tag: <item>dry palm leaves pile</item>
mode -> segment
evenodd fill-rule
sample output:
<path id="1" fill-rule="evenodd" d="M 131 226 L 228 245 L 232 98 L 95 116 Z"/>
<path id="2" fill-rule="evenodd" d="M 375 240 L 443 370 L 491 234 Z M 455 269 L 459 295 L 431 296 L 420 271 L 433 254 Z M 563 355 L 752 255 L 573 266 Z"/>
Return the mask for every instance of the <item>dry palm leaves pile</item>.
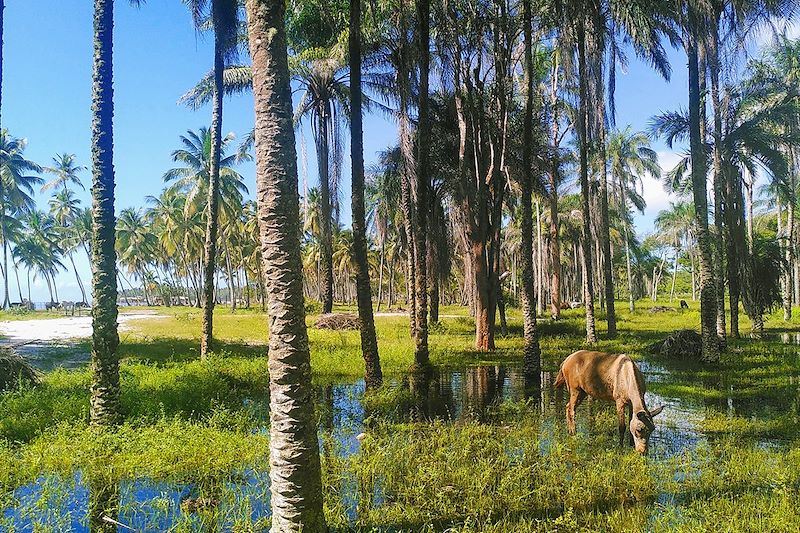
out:
<path id="1" fill-rule="evenodd" d="M 314 326 L 319 329 L 327 329 L 340 331 L 343 330 L 358 330 L 360 326 L 359 318 L 355 315 L 348 313 L 332 313 L 328 314 L 323 314 L 318 317 Z"/>
<path id="2" fill-rule="evenodd" d="M 3 347 L 0 351 L 0 391 L 8 390 L 16 388 L 19 384 L 35 385 L 39 383 L 40 377 L 40 373 L 21 357 L 17 355 L 11 350 Z"/>
<path id="3" fill-rule="evenodd" d="M 650 353 L 672 359 L 680 359 L 699 360 L 702 353 L 702 338 L 700 334 L 693 330 L 677 330 L 672 333 L 663 341 L 657 342 L 650 346 Z"/>

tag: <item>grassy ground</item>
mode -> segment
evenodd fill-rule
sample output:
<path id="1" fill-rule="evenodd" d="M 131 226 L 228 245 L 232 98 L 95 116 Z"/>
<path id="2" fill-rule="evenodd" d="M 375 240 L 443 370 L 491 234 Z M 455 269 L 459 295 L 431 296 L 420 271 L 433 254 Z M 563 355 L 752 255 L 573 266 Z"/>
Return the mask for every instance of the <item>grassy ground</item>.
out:
<path id="1" fill-rule="evenodd" d="M 700 444 L 670 457 L 642 458 L 615 445 L 613 413 L 604 408 L 582 423 L 577 439 L 566 435 L 561 413 L 530 399 L 502 403 L 483 421 L 419 422 L 406 410 L 419 400 L 408 389 L 390 386 L 367 398 L 364 405 L 371 414 L 367 438 L 355 450 L 330 427 L 329 398 L 318 392 L 327 516 L 332 526 L 342 529 L 493 531 L 799 531 L 800 445 L 798 430 L 800 361 L 796 348 L 768 339 L 732 341 L 720 365 L 709 369 L 660 361 L 666 376 L 650 384 L 649 390 L 696 411 Z M 123 404 L 128 421 L 117 431 L 99 434 L 87 427 L 89 371 L 85 369 L 48 371 L 41 386 L 0 394 L 0 507 L 17 509 L 0 514 L 0 530 L 14 531 L 15 524 L 27 523 L 42 531 L 80 530 L 97 499 L 116 501 L 122 518 L 149 530 L 202 531 L 216 523 L 224 530 L 266 531 L 268 436 L 264 429 L 267 412 L 266 320 L 260 312 L 218 310 L 215 319 L 218 353 L 205 362 L 197 360 L 200 312 L 183 308 L 160 308 L 163 319 L 135 321 L 121 339 Z M 444 308 L 442 315 L 458 315 L 431 329 L 431 357 L 435 366 L 455 368 L 482 363 L 519 363 L 522 325 L 518 313 L 510 312 L 509 335 L 498 335 L 498 351 L 487 355 L 473 351 L 473 324 L 463 308 Z M 647 359 L 646 347 L 673 329 L 697 326 L 698 311 L 651 314 L 643 301 L 634 315 L 621 308 L 618 340 L 601 340 L 599 348 Z M 313 330 L 309 329 L 315 382 L 323 392 L 326 384 L 354 380 L 363 374 L 357 333 Z M 376 320 L 383 367 L 389 377 L 401 377 L 414 360 L 405 317 L 380 317 Z M 583 326 L 579 311 L 567 311 L 564 321 L 542 323 L 543 367 L 553 371 L 567 354 L 583 346 Z M 786 324 L 776 316 L 767 321 L 768 334 L 800 330 L 800 318 Z M 215 504 L 190 508 L 180 503 L 186 495 Z M 187 494 L 171 497 L 177 488 Z"/>

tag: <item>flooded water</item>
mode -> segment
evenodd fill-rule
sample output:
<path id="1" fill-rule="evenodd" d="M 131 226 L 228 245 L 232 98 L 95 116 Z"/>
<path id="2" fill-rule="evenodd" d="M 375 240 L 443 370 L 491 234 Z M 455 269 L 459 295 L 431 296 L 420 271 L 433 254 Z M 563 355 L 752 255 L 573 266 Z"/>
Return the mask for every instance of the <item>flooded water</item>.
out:
<path id="1" fill-rule="evenodd" d="M 503 402 L 527 401 L 538 409 L 548 424 L 563 424 L 565 401 L 563 390 L 554 388 L 554 373 L 542 372 L 540 388 L 531 389 L 517 366 L 474 366 L 456 370 L 439 371 L 423 378 L 406 377 L 393 379 L 389 386 L 410 392 L 415 400 L 399 406 L 389 415 L 402 419 L 435 419 L 453 422 L 469 419 L 492 425 Z M 71 479 L 44 477 L 15 491 L 12 498 L 13 504 L 3 512 L 5 521 L 17 531 L 37 531 L 37 524 L 48 524 L 58 531 L 89 531 L 93 508 L 92 483 L 80 472 Z M 115 500 L 109 508 L 118 509 L 115 520 L 137 531 L 164 531 L 183 514 L 197 512 L 189 510 L 197 500 L 204 501 L 199 488 L 191 483 L 177 485 L 139 479 L 133 482 L 122 483 L 110 493 Z M 359 443 L 357 436 L 368 428 L 368 413 L 364 403 L 364 382 L 360 381 L 326 384 L 316 389 L 322 453 L 352 454 L 358 451 Z M 664 413 L 659 416 L 657 428 L 651 439 L 651 455 L 657 458 L 666 458 L 680 453 L 706 439 L 696 428 L 702 418 L 705 405 L 689 403 L 647 392 L 646 401 L 650 408 L 665 404 Z M 215 521 L 222 531 L 229 530 L 239 518 L 254 522 L 269 517 L 269 472 L 255 469 L 237 473 L 219 490 L 227 496 L 220 501 L 237 503 L 229 509 L 216 509 Z M 586 432 L 586 419 L 602 409 L 610 409 L 609 405 L 588 400 L 578 410 L 579 431 Z M 668 370 L 651 363 L 640 363 L 649 382 L 657 383 L 669 375 Z M 252 399 L 244 401 L 245 407 L 261 414 L 266 421 L 268 412 L 266 402 Z M 355 495 L 344 494 L 351 518 L 355 518 Z"/>
<path id="2" fill-rule="evenodd" d="M 269 477 L 264 464 L 233 474 L 228 481 L 213 489 L 193 483 L 171 484 L 145 479 L 122 483 L 110 489 L 102 484 L 95 488 L 89 473 L 78 472 L 72 478 L 44 477 L 16 489 L 2 515 L 7 528 L 13 531 L 38 531 L 40 525 L 47 525 L 51 530 L 80 532 L 96 530 L 92 525 L 112 516 L 120 525 L 105 525 L 120 531 L 165 531 L 178 521 L 194 530 L 209 530 L 203 519 L 205 508 L 213 509 L 213 530 L 229 531 L 239 522 L 256 523 L 269 517 Z M 541 418 L 543 427 L 553 428 L 564 424 L 565 392 L 554 387 L 555 375 L 551 372 L 541 373 L 541 387 L 533 387 L 525 379 L 519 367 L 494 365 L 435 371 L 427 376 L 404 376 L 391 378 L 388 385 L 408 400 L 383 408 L 389 410 L 371 414 L 364 402 L 364 380 L 325 384 L 316 388 L 317 412 L 320 422 L 320 442 L 322 453 L 346 456 L 359 452 L 359 433 L 369 431 L 370 417 L 380 416 L 398 420 L 439 420 L 452 423 L 471 419 L 486 424 L 502 423 L 503 405 L 524 402 Z M 650 442 L 650 455 L 656 460 L 670 459 L 713 437 L 704 434 L 699 428 L 709 408 L 732 416 L 769 416 L 785 399 L 739 397 L 723 375 L 710 378 L 695 377 L 690 370 L 681 372 L 652 362 L 638 362 L 650 387 L 646 397 L 648 408 L 665 405 Z M 710 399 L 658 392 L 677 380 L 687 384 L 697 382 L 721 392 L 721 396 Z M 588 400 L 578 409 L 578 426 L 580 434 L 599 429 L 586 422 L 598 412 L 614 410 L 610 404 Z M 268 404 L 265 398 L 244 399 L 243 406 L 265 421 L 264 426 L 256 431 L 268 431 Z M 344 483 L 341 497 L 350 519 L 356 519 L 357 486 L 355 482 Z M 794 392 L 795 403 L 799 404 L 797 378 L 788 378 L 788 385 Z M 662 494 L 658 499 L 662 504 L 670 501 L 670 494 Z M 614 422 L 606 431 L 613 433 L 616 429 Z M 780 445 L 780 442 L 764 441 L 765 445 Z"/>

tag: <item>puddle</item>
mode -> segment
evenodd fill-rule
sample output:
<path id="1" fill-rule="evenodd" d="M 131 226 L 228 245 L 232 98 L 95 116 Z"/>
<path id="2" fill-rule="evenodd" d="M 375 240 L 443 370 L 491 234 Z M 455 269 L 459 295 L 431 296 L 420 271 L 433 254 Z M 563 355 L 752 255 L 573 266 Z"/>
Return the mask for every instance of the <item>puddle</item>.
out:
<path id="1" fill-rule="evenodd" d="M 16 489 L 2 515 L 5 527 L 14 531 L 35 531 L 44 524 L 57 531 L 92 532 L 89 521 L 103 518 L 93 516 L 93 494 L 111 494 L 112 502 L 102 507 L 113 512 L 115 520 L 138 531 L 165 531 L 180 525 L 192 530 L 230 531 L 237 522 L 256 523 L 269 518 L 269 477 L 264 464 L 232 475 L 212 496 L 191 483 L 178 484 L 142 479 L 121 483 L 113 490 L 94 490 L 80 472 L 72 478 L 43 477 L 28 485 Z M 526 400 L 535 406 L 544 432 L 563 424 L 566 396 L 563 390 L 554 388 L 555 372 L 544 372 L 541 376 L 541 387 L 531 390 L 518 367 L 495 365 L 436 371 L 422 381 L 407 376 L 391 378 L 388 385 L 413 400 L 398 402 L 392 415 L 402 420 L 437 420 L 455 422 L 469 419 L 488 424 L 500 423 L 504 403 Z M 713 385 L 718 391 L 731 391 L 728 399 L 709 401 L 648 392 L 645 400 L 650 408 L 666 405 L 651 439 L 650 456 L 657 461 L 673 458 L 709 440 L 699 429 L 708 406 L 730 415 L 755 416 L 772 408 L 763 401 L 734 399 L 732 386 L 720 376 Z M 358 434 L 368 429 L 371 414 L 364 403 L 365 386 L 362 380 L 316 386 L 317 415 L 319 419 L 321 453 L 348 456 L 359 451 Z M 350 521 L 357 519 L 359 488 L 355 480 L 346 476 L 340 482 L 339 498 Z M 655 390 L 659 384 L 669 384 L 678 373 L 652 362 L 639 362 L 640 367 Z M 587 401 L 578 410 L 579 431 L 586 433 L 588 417 L 602 409 L 614 409 L 609 403 Z M 266 422 L 260 431 L 268 431 L 268 399 L 245 399 L 242 405 Z M 191 501 L 213 501 L 213 513 L 191 510 Z M 373 489 L 373 504 L 379 507 L 382 497 L 379 481 Z M 674 495 L 663 493 L 656 498 L 659 505 L 670 505 Z M 616 432 L 615 425 L 605 430 L 595 425 L 593 431 Z M 771 441 L 762 441 L 761 446 L 781 446 Z M 694 378 L 679 374 L 681 383 Z M 786 377 L 796 391 L 795 379 Z M 543 445 L 541 453 L 547 453 L 547 446 Z M 128 531 L 119 525 L 117 531 Z"/>

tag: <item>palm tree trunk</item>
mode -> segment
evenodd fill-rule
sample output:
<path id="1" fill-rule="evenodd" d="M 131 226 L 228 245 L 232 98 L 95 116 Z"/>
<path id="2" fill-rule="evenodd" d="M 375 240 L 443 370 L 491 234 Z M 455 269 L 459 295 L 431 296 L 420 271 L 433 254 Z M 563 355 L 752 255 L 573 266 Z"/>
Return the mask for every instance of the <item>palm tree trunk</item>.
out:
<path id="1" fill-rule="evenodd" d="M 72 253 L 67 253 L 69 258 L 75 275 L 82 298 L 82 302 L 87 302 L 85 290 L 76 267 Z"/>
<path id="2" fill-rule="evenodd" d="M 544 264 L 542 240 L 541 207 L 538 198 L 536 201 L 536 254 L 537 258 L 536 265 L 536 311 L 537 317 L 543 313 L 544 287 L 543 281 L 544 273 Z"/>
<path id="3" fill-rule="evenodd" d="M 259 227 L 263 252 L 263 268 L 269 302 L 270 458 L 272 533 L 296 532 L 300 530 L 316 533 L 326 530 L 323 506 L 320 459 L 311 378 L 310 355 L 305 319 L 300 242 L 298 183 L 291 94 L 284 22 L 285 3 L 265 0 L 247 0 L 249 44 L 253 67 L 253 86 L 256 118 L 255 133 L 256 172 Z"/>
<path id="4" fill-rule="evenodd" d="M 787 212 L 785 258 L 786 264 L 784 278 L 784 293 L 783 297 L 784 315 L 784 320 L 787 321 L 791 320 L 793 303 L 792 298 L 792 267 L 794 259 L 794 248 L 795 204 L 794 192 L 796 189 L 794 172 L 790 172 L 790 188 L 791 192 Z M 794 161 L 793 155 L 791 160 Z"/>
<path id="5" fill-rule="evenodd" d="M 383 294 L 383 280 L 384 274 L 385 252 L 385 235 L 381 242 L 379 272 L 378 295 L 377 310 L 379 313 L 382 304 Z"/>
<path id="6" fill-rule="evenodd" d="M 635 300 L 633 288 L 630 247 L 629 225 L 626 217 L 623 222 L 625 245 L 626 263 L 628 283 L 629 299 L 629 311 L 634 314 L 635 311 Z M 627 207 L 626 200 L 623 196 L 623 210 Z"/>
<path id="7" fill-rule="evenodd" d="M 20 301 L 20 303 L 22 303 L 24 299 L 22 293 L 20 281 L 18 273 L 18 266 L 16 262 L 13 262 L 13 267 L 17 284 Z"/>
<path id="8" fill-rule="evenodd" d="M 427 231 L 428 198 L 430 185 L 429 166 L 430 132 L 429 101 L 430 39 L 430 0 L 417 0 L 416 4 L 418 21 L 417 42 L 417 50 L 419 54 L 419 88 L 417 138 L 416 198 L 414 251 L 415 255 L 415 295 L 414 299 L 416 327 L 415 346 L 415 363 L 417 367 L 426 367 L 429 363 L 428 332 L 427 316 L 428 312 L 427 259 L 428 236 Z"/>
<path id="9" fill-rule="evenodd" d="M 694 199 L 698 245 L 700 252 L 701 323 L 702 343 L 702 361 L 707 362 L 719 361 L 719 344 L 716 332 L 716 317 L 717 309 L 712 250 L 708 225 L 708 209 L 705 156 L 700 126 L 701 120 L 701 101 L 698 50 L 697 26 L 698 22 L 694 9 L 690 9 L 690 33 L 687 47 L 689 78 L 690 149 L 692 165 L 692 190 Z"/>
<path id="10" fill-rule="evenodd" d="M 550 192 L 549 196 L 550 218 L 550 242 L 549 251 L 551 270 L 550 291 L 551 313 L 552 318 L 556 320 L 560 318 L 561 306 L 561 269 L 560 246 L 558 202 L 558 187 L 559 165 L 558 158 L 553 155 L 549 172 Z M 552 77 L 551 98 L 552 117 L 551 134 L 551 148 L 556 149 L 559 136 L 559 128 L 557 104 L 558 100 L 559 69 L 558 64 L 554 61 Z"/>
<path id="11" fill-rule="evenodd" d="M 113 49 L 113 0 L 94 0 L 94 52 L 92 108 L 92 222 L 95 230 L 92 237 L 92 288 L 93 294 L 92 323 L 93 327 L 92 342 L 91 423 L 97 425 L 112 425 L 120 420 L 119 400 L 120 396 L 117 318 L 118 314 L 117 301 L 114 197 L 113 134 L 113 69 L 112 65 Z"/>
<path id="12" fill-rule="evenodd" d="M 671 283 L 670 296 L 670 303 L 673 301 L 675 293 L 675 287 L 678 268 L 679 252 L 679 248 L 676 244 L 675 251 L 675 256 L 673 262 L 673 271 Z"/>
<path id="13" fill-rule="evenodd" d="M 366 235 L 366 228 L 364 198 L 364 174 L 362 110 L 361 63 L 361 0 L 350 0 L 350 27 L 349 40 L 350 74 L 351 142 L 351 166 L 353 251 L 362 354 L 365 362 L 365 383 L 368 388 L 374 388 L 382 385 L 382 376 L 374 321 Z"/>
<path id="14" fill-rule="evenodd" d="M 327 106 L 322 106 L 318 113 L 317 139 L 316 140 L 320 187 L 320 229 L 321 233 L 320 244 L 320 263 L 322 290 L 323 313 L 331 313 L 334 299 L 334 283 L 332 238 L 331 207 L 329 167 L 329 135 L 328 131 L 329 123 L 328 110 Z"/>
<path id="15" fill-rule="evenodd" d="M 720 86 L 719 27 L 719 16 L 715 16 L 708 41 L 709 49 L 709 60 L 713 114 L 713 135 L 714 141 L 713 162 L 714 174 L 713 185 L 715 234 L 714 243 L 714 269 L 716 281 L 717 307 L 716 323 L 717 335 L 721 342 L 725 342 L 726 330 L 726 318 L 724 292 L 725 288 L 725 268 L 724 264 L 725 246 L 724 215 L 723 211 L 724 179 L 722 168 L 722 105 L 720 97 Z"/>
<path id="16" fill-rule="evenodd" d="M 2 204 L 0 207 L 0 229 L 3 248 L 3 264 L 4 292 L 3 309 L 8 309 L 10 304 L 9 295 L 8 270 L 8 263 L 7 259 L 8 245 L 6 229 L 6 203 L 0 194 L 0 203 Z"/>
<path id="17" fill-rule="evenodd" d="M 600 156 L 601 160 L 600 179 L 600 227 L 602 254 L 602 269 L 604 281 L 606 309 L 607 313 L 607 334 L 609 338 L 615 338 L 617 333 L 616 326 L 614 283 L 613 278 L 613 260 L 610 242 L 610 228 L 608 198 L 608 189 L 606 147 L 606 129 L 602 120 L 602 124 L 600 128 Z"/>
<path id="18" fill-rule="evenodd" d="M 588 174 L 588 86 L 588 78 L 586 62 L 586 38 L 584 24 L 579 22 L 578 29 L 578 51 L 580 96 L 579 97 L 579 117 L 577 121 L 577 126 L 580 149 L 580 183 L 582 200 L 583 230 L 582 240 L 583 256 L 583 287 L 586 318 L 586 341 L 591 345 L 597 342 L 594 311 L 594 303 L 593 270 L 591 244 L 592 234 L 591 230 L 590 197 Z"/>
<path id="19" fill-rule="evenodd" d="M 523 129 L 523 171 L 521 187 L 521 206 L 522 210 L 521 233 L 521 250 L 523 325 L 524 342 L 523 349 L 523 374 L 529 380 L 539 378 L 541 369 L 541 354 L 537 329 L 536 312 L 537 301 L 534 284 L 533 257 L 533 242 L 532 185 L 533 180 L 532 169 L 534 85 L 533 73 L 531 0 L 523 0 L 524 50 L 525 65 L 524 65 L 526 92 Z"/>
<path id="20" fill-rule="evenodd" d="M 216 251 L 218 227 L 220 160 L 222 138 L 223 102 L 224 91 L 223 76 L 225 66 L 224 55 L 225 42 L 221 31 L 215 31 L 214 58 L 214 87 L 211 124 L 211 153 L 209 169 L 209 183 L 206 213 L 207 215 L 204 250 L 203 316 L 200 349 L 200 356 L 204 361 L 208 352 L 213 350 L 213 313 L 215 304 L 214 291 L 214 274 L 216 270 Z M 221 2 L 213 1 L 212 6 L 213 26 L 218 29 L 221 25 Z"/>

